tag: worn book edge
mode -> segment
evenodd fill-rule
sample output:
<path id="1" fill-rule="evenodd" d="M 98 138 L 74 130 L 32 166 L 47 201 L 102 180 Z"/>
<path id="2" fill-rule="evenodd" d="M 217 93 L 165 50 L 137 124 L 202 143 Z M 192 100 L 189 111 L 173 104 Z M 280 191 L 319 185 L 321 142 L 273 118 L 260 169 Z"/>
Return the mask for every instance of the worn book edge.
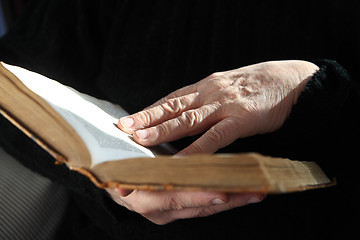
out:
<path id="1" fill-rule="evenodd" d="M 321 177 L 319 181 L 312 184 L 306 184 L 291 186 L 292 185 L 282 186 L 283 185 L 276 186 L 280 179 L 274 180 L 276 176 L 282 176 L 279 174 L 273 173 L 263 160 L 258 160 L 262 174 L 268 183 L 256 187 L 238 186 L 232 187 L 207 183 L 205 185 L 193 184 L 179 184 L 175 181 L 166 183 L 162 182 L 142 182 L 137 180 L 133 181 L 123 181 L 103 180 L 105 176 L 101 176 L 101 166 L 105 165 L 108 163 L 100 164 L 99 168 L 100 176 L 93 173 L 94 171 L 81 166 L 70 165 L 62 153 L 57 152 L 45 139 L 41 139 L 40 137 L 29 130 L 27 126 L 20 121 L 5 109 L 3 108 L 0 113 L 12 123 L 51 155 L 53 156 L 57 163 L 65 163 L 70 169 L 75 170 L 86 176 L 99 187 L 114 187 L 119 186 L 123 188 L 131 188 L 153 190 L 175 190 L 179 189 L 186 190 L 208 190 L 234 192 L 254 192 L 279 193 L 305 190 L 334 185 L 336 182 Z M 187 163 L 190 168 L 198 159 L 205 158 L 212 158 L 217 159 L 225 156 L 205 155 L 198 155 L 181 158 L 181 165 L 185 167 Z M 170 156 L 159 156 L 152 162 L 151 166 L 158 167 L 162 167 L 161 162 L 167 164 L 172 161 L 179 161 L 173 159 L 169 161 Z M 145 160 L 148 165 L 149 159 L 147 158 L 136 158 L 138 159 L 124 160 L 121 161 L 141 162 Z M 229 160 L 229 156 L 237 157 L 238 159 L 239 155 L 228 155 L 221 160 L 220 164 Z M 253 158 L 264 159 L 265 157 L 258 154 L 250 154 Z M 201 173 L 199 176 L 196 171 L 196 175 L 193 179 L 196 177 L 201 178 Z M 304 169 L 309 169 L 309 166 L 304 166 Z M 198 169 L 201 169 L 202 165 L 198 165 Z M 305 170 L 311 172 L 312 166 L 309 170 Z M 215 168 L 215 172 L 219 169 Z M 270 159 L 273 161 L 274 157 Z"/>
<path id="2" fill-rule="evenodd" d="M 81 167 L 74 167 L 67 165 L 69 169 L 76 171 L 87 177 L 99 188 L 113 188 L 118 187 L 126 189 L 157 190 L 164 190 L 168 191 L 173 190 L 181 190 L 196 191 L 200 190 L 205 191 L 242 192 L 260 192 L 273 194 L 286 193 L 328 187 L 336 185 L 336 180 L 335 178 L 330 181 L 316 164 L 312 162 L 304 162 L 294 161 L 282 158 L 267 157 L 256 153 L 247 153 L 246 155 L 253 157 L 260 164 L 260 168 L 269 184 L 261 186 L 257 188 L 244 186 L 240 187 L 213 186 L 184 185 L 173 183 L 139 183 L 112 181 L 103 181 L 97 176 L 93 174 L 91 170 Z M 277 184 L 278 180 L 275 172 L 269 171 L 269 164 L 272 164 L 271 161 L 287 161 L 287 164 L 300 164 L 304 166 L 304 171 L 310 172 L 314 178 L 311 184 L 284 186 Z M 32 133 L 27 129 L 18 121 L 12 117 L 4 110 L 0 108 L 0 113 L 25 134 L 51 155 L 55 160 L 55 164 L 66 164 L 67 162 L 66 158 L 61 154 L 57 152 L 43 140 Z M 170 161 L 182 161 L 182 164 L 186 165 L 185 161 L 192 162 L 197 159 L 202 158 L 217 158 L 225 160 L 234 157 L 238 157 L 245 154 L 219 154 L 211 155 L 201 154 L 178 158 L 174 158 Z M 162 160 L 168 161 L 171 156 L 158 156 L 155 158 L 138 158 L 121 160 L 122 163 L 129 161 L 133 162 L 140 161 L 153 161 L 155 166 L 162 163 L 158 162 Z M 101 165 L 105 165 L 108 163 L 103 163 Z M 199 178 L 202 176 L 199 173 Z"/>

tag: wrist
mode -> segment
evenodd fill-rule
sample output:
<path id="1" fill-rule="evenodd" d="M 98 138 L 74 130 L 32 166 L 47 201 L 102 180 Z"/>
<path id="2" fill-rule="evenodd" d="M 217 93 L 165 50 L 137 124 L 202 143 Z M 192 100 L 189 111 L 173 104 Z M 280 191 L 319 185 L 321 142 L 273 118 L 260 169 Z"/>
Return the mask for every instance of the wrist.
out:
<path id="1" fill-rule="evenodd" d="M 313 78 L 314 74 L 318 72 L 320 68 L 315 64 L 311 62 L 299 60 L 293 60 L 292 62 L 291 60 L 292 66 L 298 77 L 297 79 L 296 86 L 294 89 L 293 101 L 293 105 L 297 103 L 299 97 L 304 90 L 309 81 Z"/>

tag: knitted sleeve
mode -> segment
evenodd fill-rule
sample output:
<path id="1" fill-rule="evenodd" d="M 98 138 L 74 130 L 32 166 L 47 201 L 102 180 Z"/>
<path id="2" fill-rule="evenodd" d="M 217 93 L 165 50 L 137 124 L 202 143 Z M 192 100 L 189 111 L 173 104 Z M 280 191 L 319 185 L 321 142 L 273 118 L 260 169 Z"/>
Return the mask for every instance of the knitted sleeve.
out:
<path id="1" fill-rule="evenodd" d="M 356 150 L 359 146 L 358 138 L 360 133 L 360 126 L 359 128 L 360 116 L 357 111 L 360 101 L 360 93 L 358 83 L 339 63 L 333 60 L 317 60 L 313 62 L 319 66 L 319 70 L 308 83 L 299 98 L 288 119 L 280 130 L 273 134 L 272 138 L 276 139 L 279 146 L 281 154 L 301 160 L 317 161 L 330 177 L 336 177 L 338 182 L 339 188 L 350 194 L 359 181 L 356 177 L 356 171 L 354 167 L 356 163 Z"/>

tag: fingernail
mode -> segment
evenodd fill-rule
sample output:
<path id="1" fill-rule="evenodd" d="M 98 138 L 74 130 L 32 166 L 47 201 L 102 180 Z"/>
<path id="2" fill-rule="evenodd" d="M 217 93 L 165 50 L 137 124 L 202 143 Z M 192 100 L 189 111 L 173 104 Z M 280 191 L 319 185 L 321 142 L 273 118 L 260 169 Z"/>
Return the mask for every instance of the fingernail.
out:
<path id="1" fill-rule="evenodd" d="M 217 205 L 221 205 L 225 204 L 225 201 L 219 198 L 217 198 L 213 200 L 212 203 L 212 204 Z"/>
<path id="2" fill-rule="evenodd" d="M 134 120 L 130 117 L 125 117 L 127 118 L 121 118 L 120 121 L 122 126 L 126 128 L 131 128 L 133 125 L 134 124 Z"/>
<path id="3" fill-rule="evenodd" d="M 146 139 L 148 136 L 148 131 L 146 130 L 139 130 L 134 133 L 136 134 L 138 138 L 142 139 Z"/>
<path id="4" fill-rule="evenodd" d="M 172 157 L 176 157 L 174 158 L 179 157 L 184 157 L 186 154 L 183 152 L 179 152 L 177 153 Z"/>
<path id="5" fill-rule="evenodd" d="M 257 203 L 261 201 L 262 200 L 257 197 L 255 195 L 254 197 L 250 197 L 247 202 L 248 204 Z"/>

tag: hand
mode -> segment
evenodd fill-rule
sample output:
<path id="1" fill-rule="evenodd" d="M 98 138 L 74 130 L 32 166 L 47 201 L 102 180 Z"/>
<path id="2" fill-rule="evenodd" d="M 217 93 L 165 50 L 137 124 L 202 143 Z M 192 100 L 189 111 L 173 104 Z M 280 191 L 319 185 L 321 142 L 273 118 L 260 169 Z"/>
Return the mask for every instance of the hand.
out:
<path id="1" fill-rule="evenodd" d="M 137 113 L 119 120 L 118 127 L 125 132 L 132 134 L 135 141 L 145 146 L 150 146 L 179 139 L 186 136 L 198 134 L 205 131 L 203 135 L 190 145 L 179 153 L 179 155 L 198 153 L 212 153 L 240 138 L 274 131 L 280 128 L 290 113 L 292 107 L 296 102 L 298 97 L 308 81 L 318 69 L 317 65 L 304 61 L 274 61 L 256 64 L 230 71 L 215 73 L 198 82 L 175 91 L 146 109 Z"/>
<path id="2" fill-rule="evenodd" d="M 206 192 L 185 192 L 181 191 L 165 192 L 154 192 L 139 190 L 130 191 L 122 189 L 106 189 L 110 196 L 116 203 L 140 214 L 149 220 L 160 225 L 169 223 L 178 219 L 201 217 L 207 216 L 238 207 L 253 203 L 259 202 L 265 198 L 265 195 L 253 193 L 235 194 L 230 194 Z"/>

